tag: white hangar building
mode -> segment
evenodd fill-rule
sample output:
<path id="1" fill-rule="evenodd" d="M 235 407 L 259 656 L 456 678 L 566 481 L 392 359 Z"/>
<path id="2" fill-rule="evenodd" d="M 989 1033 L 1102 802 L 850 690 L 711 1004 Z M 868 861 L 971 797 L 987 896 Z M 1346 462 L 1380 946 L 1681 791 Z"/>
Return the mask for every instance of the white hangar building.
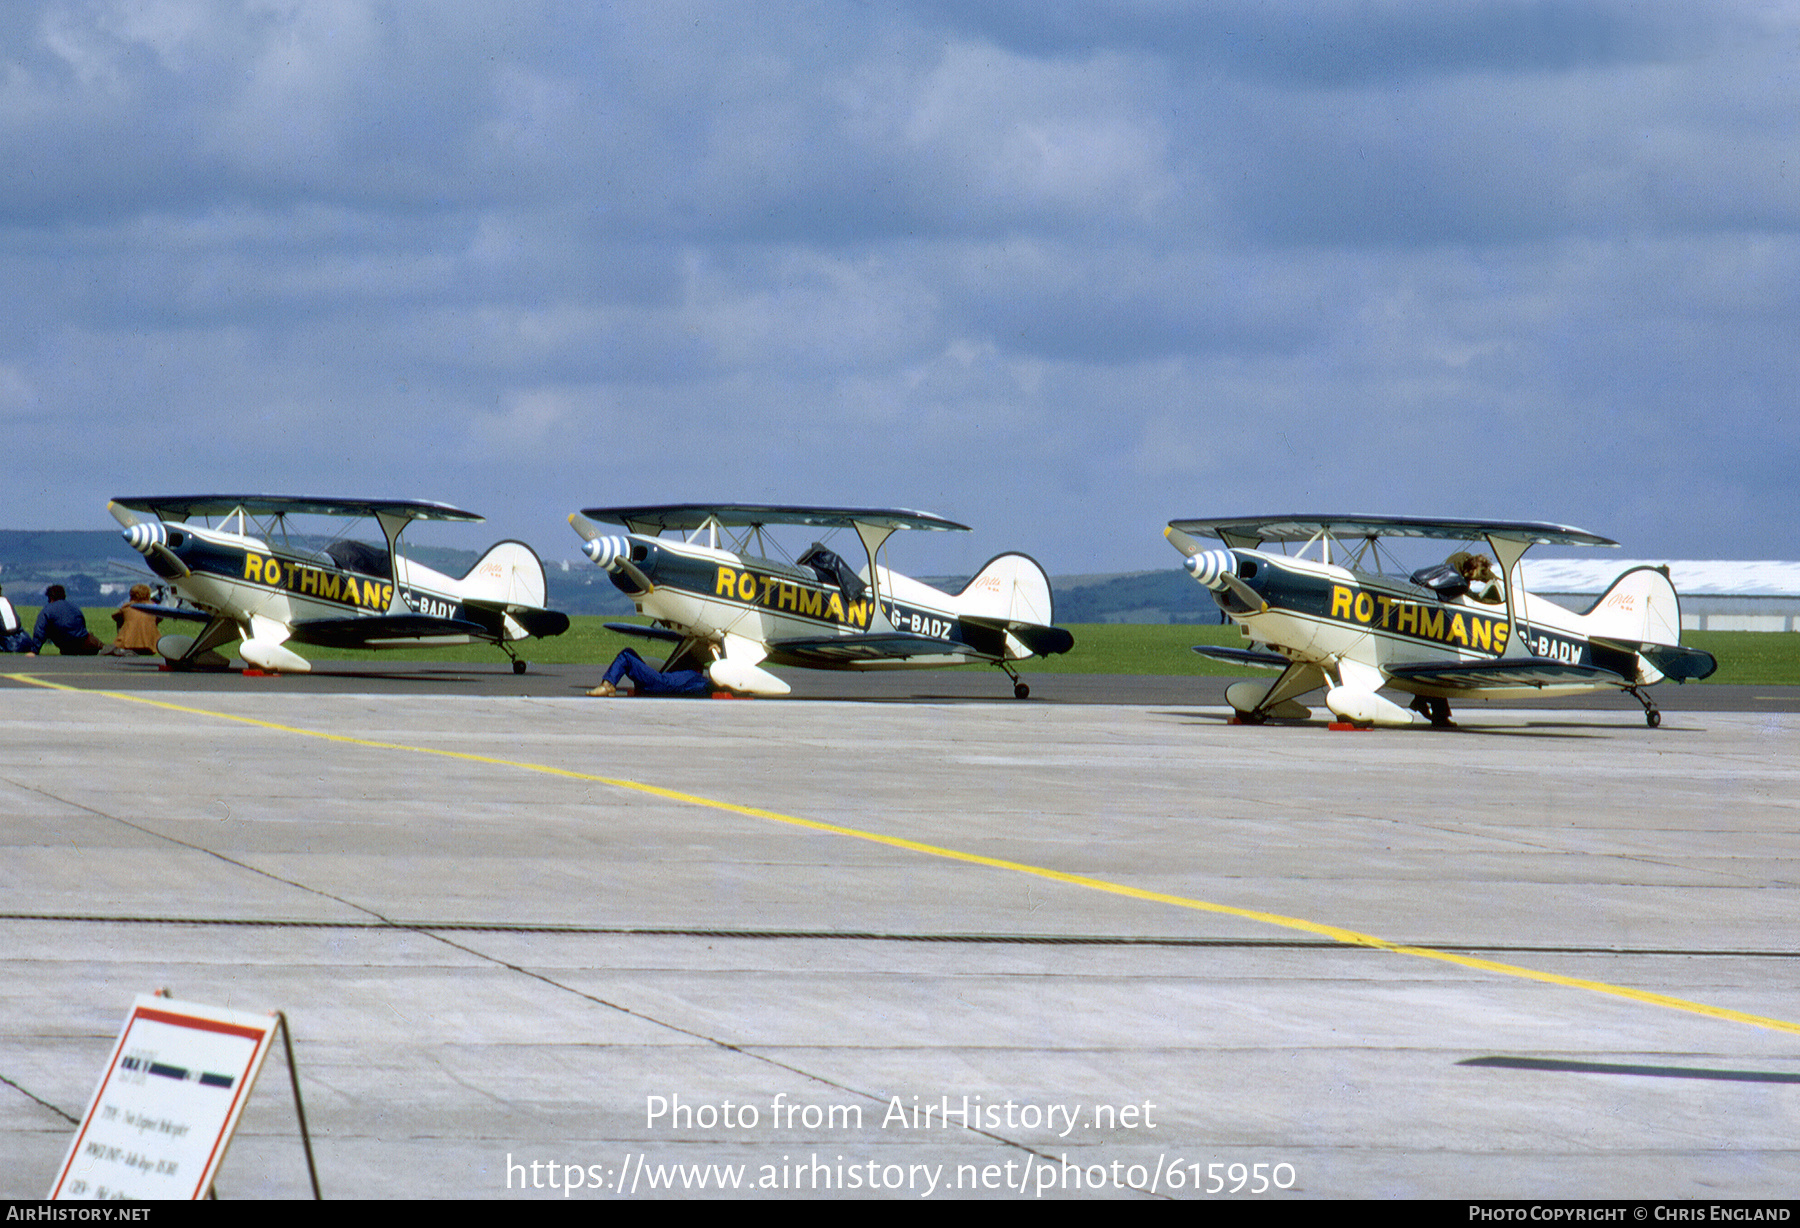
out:
<path id="1" fill-rule="evenodd" d="M 1800 631 L 1800 561 L 1720 561 L 1671 561 L 1666 564 L 1680 599 L 1683 630 L 1746 631 Z M 1525 586 L 1531 591 L 1578 611 L 1587 609 L 1623 571 L 1634 567 L 1663 565 L 1630 560 L 1606 559 L 1527 559 L 1523 562 Z"/>

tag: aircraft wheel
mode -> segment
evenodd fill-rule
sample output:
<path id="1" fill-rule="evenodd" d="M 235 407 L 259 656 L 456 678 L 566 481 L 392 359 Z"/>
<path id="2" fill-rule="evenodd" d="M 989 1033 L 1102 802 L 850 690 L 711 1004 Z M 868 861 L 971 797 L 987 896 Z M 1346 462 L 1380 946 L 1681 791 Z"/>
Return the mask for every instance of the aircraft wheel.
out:
<path id="1" fill-rule="evenodd" d="M 1015 683 L 1014 690 L 1015 698 L 1022 700 L 1028 698 L 1030 692 L 1027 684 L 1021 681 Z"/>
<path id="2" fill-rule="evenodd" d="M 1661 716 L 1659 711 L 1653 710 L 1645 712 L 1647 724 L 1650 728 L 1659 728 L 1661 721 Z"/>
<path id="3" fill-rule="evenodd" d="M 521 675 L 525 673 L 528 667 L 528 663 L 525 660 L 515 659 L 512 664 L 512 670 L 515 675 Z"/>
<path id="4" fill-rule="evenodd" d="M 1266 712 L 1253 712 L 1235 711 L 1235 715 L 1239 723 L 1247 725 L 1262 725 L 1268 720 Z"/>

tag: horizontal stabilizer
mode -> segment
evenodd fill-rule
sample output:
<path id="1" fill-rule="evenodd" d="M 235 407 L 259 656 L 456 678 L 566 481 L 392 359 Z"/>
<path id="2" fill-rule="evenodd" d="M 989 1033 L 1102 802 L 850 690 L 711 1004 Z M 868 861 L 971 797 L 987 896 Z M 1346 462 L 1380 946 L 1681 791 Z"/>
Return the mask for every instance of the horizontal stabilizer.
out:
<path id="1" fill-rule="evenodd" d="M 1711 676 L 1717 669 L 1717 659 L 1703 650 L 1675 645 L 1643 643 L 1595 636 L 1592 643 L 1642 655 L 1663 676 L 1678 682 L 1702 680 Z"/>
<path id="2" fill-rule="evenodd" d="M 402 646 L 411 642 L 493 640 L 493 634 L 479 623 L 420 614 L 389 615 L 306 620 L 292 624 L 292 641 L 332 648 L 360 648 Z"/>
<path id="3" fill-rule="evenodd" d="M 1047 656 L 1066 653 L 1072 649 L 1074 642 L 1073 634 L 1063 628 L 1034 624 L 1014 624 L 1009 629 L 1014 637 L 1036 656 Z"/>
<path id="4" fill-rule="evenodd" d="M 1284 669 L 1294 663 L 1277 653 L 1236 648 L 1195 645 L 1192 649 L 1195 653 L 1235 665 L 1268 668 Z"/>
<path id="5" fill-rule="evenodd" d="M 1388 666 L 1385 673 L 1394 680 L 1450 688 L 1515 687 L 1524 686 L 1541 687 L 1585 683 L 1629 687 L 1633 682 L 1612 671 L 1544 658 L 1519 658 L 1461 663 L 1423 663 Z"/>
<path id="6" fill-rule="evenodd" d="M 681 643 L 686 637 L 680 633 L 666 627 L 631 624 L 607 623 L 605 629 L 619 634 L 670 643 Z"/>
<path id="7" fill-rule="evenodd" d="M 809 637 L 771 641 L 768 646 L 771 657 L 781 657 L 798 664 L 828 668 L 875 661 L 898 660 L 927 656 L 975 654 L 975 650 L 963 642 L 907 633 L 894 632 L 856 635 Z"/>
<path id="8" fill-rule="evenodd" d="M 539 638 L 559 636 L 570 628 L 570 617 L 563 612 L 528 606 L 507 606 L 500 611 L 510 615 L 529 636 Z M 470 600 L 465 605 L 484 608 L 485 603 Z"/>
<path id="9" fill-rule="evenodd" d="M 1068 652 L 1074 645 L 1073 634 L 1062 628 L 1034 623 L 966 615 L 959 620 L 967 627 L 972 626 L 1003 634 L 1008 633 L 1034 656 L 1049 656 Z M 998 651 L 983 655 L 1000 655 Z"/>

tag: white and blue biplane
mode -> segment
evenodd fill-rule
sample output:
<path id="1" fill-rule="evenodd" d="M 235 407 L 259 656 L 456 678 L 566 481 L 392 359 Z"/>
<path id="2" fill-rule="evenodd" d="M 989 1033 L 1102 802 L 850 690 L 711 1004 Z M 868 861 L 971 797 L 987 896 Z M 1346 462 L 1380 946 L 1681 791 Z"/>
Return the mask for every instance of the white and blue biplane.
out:
<path id="1" fill-rule="evenodd" d="M 1567 525 L 1367 516 L 1294 515 L 1171 521 L 1164 535 L 1186 558 L 1185 567 L 1251 643 L 1243 648 L 1197 646 L 1194 651 L 1226 662 L 1281 670 L 1274 682 L 1245 680 L 1227 688 L 1227 699 L 1242 723 L 1310 717 L 1298 697 L 1323 687 L 1329 711 L 1352 725 L 1450 724 L 1450 699 L 1573 695 L 1617 688 L 1639 699 L 1651 728 L 1660 724 L 1660 712 L 1643 690 L 1666 678 L 1681 682 L 1709 677 L 1717 667 L 1710 653 L 1680 646 L 1680 603 L 1665 566 L 1628 569 L 1588 610 L 1577 613 L 1524 590 L 1519 560 L 1531 545 L 1616 546 L 1615 542 Z M 1377 544 L 1385 538 L 1419 538 L 1485 544 L 1494 557 L 1458 552 L 1447 563 L 1402 574 L 1384 574 Z M 1415 696 L 1407 709 L 1376 693 L 1385 686 Z M 1297 553 L 1275 553 L 1265 546 L 1297 543 Z M 1205 549 L 1204 537 L 1218 538 L 1224 549 Z"/>
<path id="2" fill-rule="evenodd" d="M 292 643 L 337 648 L 376 649 L 493 643 L 508 655 L 517 674 L 528 668 L 510 646 L 517 639 L 559 635 L 570 626 L 567 615 L 545 608 L 546 582 L 542 562 L 528 545 L 513 540 L 496 543 L 461 579 L 444 575 L 400 554 L 397 539 L 412 521 L 480 522 L 479 515 L 434 502 L 237 495 L 118 498 L 107 505 L 129 544 L 144 556 L 150 568 L 187 605 L 142 607 L 159 617 L 205 622 L 199 636 L 162 636 L 157 650 L 174 668 L 226 664 L 216 648 L 240 638 L 239 653 L 249 665 L 272 672 L 308 672 L 312 665 L 286 645 Z M 323 517 L 346 523 L 327 539 L 297 531 L 289 517 Z M 378 526 L 382 545 L 348 536 L 355 525 L 369 519 Z M 194 517 L 215 521 L 211 526 L 192 523 Z"/>
<path id="3" fill-rule="evenodd" d="M 1068 651 L 1074 638 L 1053 624 L 1053 601 L 1048 578 L 1036 562 L 1022 553 L 1004 553 L 990 561 L 954 596 L 890 570 L 880 562 L 886 540 L 899 529 L 966 531 L 968 526 L 910 510 L 716 504 L 591 508 L 569 517 L 589 556 L 653 624 L 608 624 L 612 630 L 668 643 L 673 647 L 662 669 L 702 669 L 716 685 L 748 694 L 787 695 L 789 685 L 760 666 L 766 663 L 829 670 L 878 670 L 990 663 L 1007 672 L 1020 699 L 1030 694 L 1013 662 Z M 770 525 L 855 530 L 868 561 L 860 571 L 818 541 L 790 562 L 770 556 L 779 549 L 764 536 Z M 602 535 L 594 521 L 622 525 L 627 535 Z"/>

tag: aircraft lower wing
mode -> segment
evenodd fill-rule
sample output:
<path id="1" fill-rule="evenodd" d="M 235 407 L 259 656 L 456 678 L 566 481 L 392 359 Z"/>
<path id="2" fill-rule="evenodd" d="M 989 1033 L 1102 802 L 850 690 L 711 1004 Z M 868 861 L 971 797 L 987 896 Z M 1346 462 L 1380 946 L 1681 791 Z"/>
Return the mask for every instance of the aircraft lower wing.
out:
<path id="1" fill-rule="evenodd" d="M 669 628 L 642 624 L 619 624 L 609 623 L 603 625 L 607 630 L 624 635 L 669 643 L 679 643 L 688 637 Z"/>
<path id="2" fill-rule="evenodd" d="M 155 618 L 201 622 L 211 622 L 214 616 L 204 611 L 188 607 L 180 607 L 145 604 L 133 604 L 133 608 L 148 614 Z"/>
<path id="3" fill-rule="evenodd" d="M 1541 687 L 1583 683 L 1629 687 L 1632 681 L 1613 671 L 1543 658 L 1519 658 L 1460 663 L 1422 663 L 1388 666 L 1384 671 L 1390 679 L 1399 682 L 1411 682 L 1448 688 L 1516 687 L 1523 686 Z"/>
<path id="4" fill-rule="evenodd" d="M 966 654 L 975 656 L 976 650 L 964 642 L 901 632 L 797 638 L 771 641 L 768 645 L 770 657 L 805 666 L 829 668 L 885 660 L 903 660 L 916 657 Z"/>
<path id="5" fill-rule="evenodd" d="M 1225 647 L 1198 645 L 1191 648 L 1195 653 L 1235 665 L 1263 668 L 1285 669 L 1294 663 L 1284 656 L 1271 652 Z"/>
<path id="6" fill-rule="evenodd" d="M 492 639 L 492 631 L 477 622 L 419 614 L 404 614 L 307 620 L 295 623 L 291 629 L 291 639 L 296 642 L 331 648 L 363 648 L 396 647 L 435 642 L 462 642 Z"/>

